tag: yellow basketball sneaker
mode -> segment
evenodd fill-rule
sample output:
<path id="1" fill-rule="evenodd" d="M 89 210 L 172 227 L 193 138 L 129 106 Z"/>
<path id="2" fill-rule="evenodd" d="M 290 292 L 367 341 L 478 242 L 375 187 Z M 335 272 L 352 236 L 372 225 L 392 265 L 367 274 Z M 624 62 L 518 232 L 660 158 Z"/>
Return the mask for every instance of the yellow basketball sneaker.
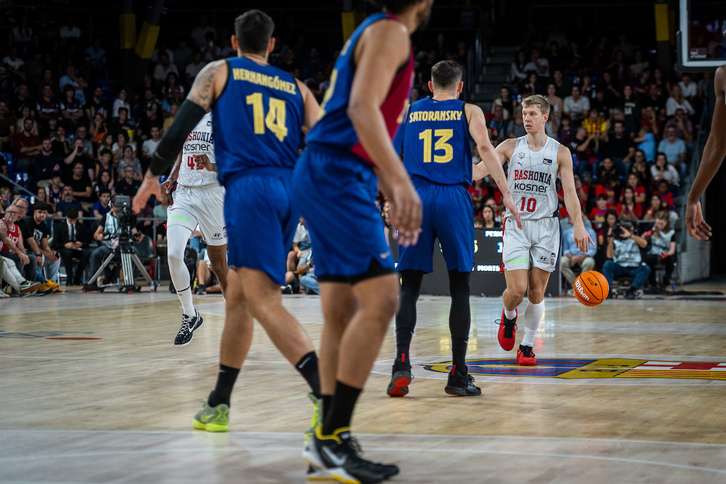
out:
<path id="1" fill-rule="evenodd" d="M 204 430 L 211 432 L 229 432 L 229 406 L 226 404 L 220 404 L 214 407 L 210 406 L 205 401 L 203 408 L 193 417 L 193 426 L 195 429 Z"/>

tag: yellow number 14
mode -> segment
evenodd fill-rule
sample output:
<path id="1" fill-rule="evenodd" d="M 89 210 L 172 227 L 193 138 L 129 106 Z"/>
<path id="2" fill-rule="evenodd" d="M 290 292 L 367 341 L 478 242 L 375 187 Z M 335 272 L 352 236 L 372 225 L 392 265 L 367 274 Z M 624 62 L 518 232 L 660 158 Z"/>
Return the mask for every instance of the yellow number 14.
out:
<path id="1" fill-rule="evenodd" d="M 284 100 L 271 97 L 269 99 L 269 107 L 266 117 L 264 111 L 262 93 L 254 93 L 246 97 L 247 104 L 253 106 L 254 134 L 265 134 L 265 127 L 274 133 L 281 142 L 289 134 L 286 125 L 286 104 Z"/>
<path id="2" fill-rule="evenodd" d="M 445 151 L 443 155 L 438 155 L 434 154 L 433 159 L 434 163 L 449 163 L 453 158 L 453 147 L 447 141 L 453 137 L 453 129 L 427 129 L 419 134 L 419 139 L 424 141 L 423 163 L 429 163 L 432 161 L 432 130 L 433 132 L 433 136 L 437 137 L 433 150 L 435 152 L 441 150 Z"/>

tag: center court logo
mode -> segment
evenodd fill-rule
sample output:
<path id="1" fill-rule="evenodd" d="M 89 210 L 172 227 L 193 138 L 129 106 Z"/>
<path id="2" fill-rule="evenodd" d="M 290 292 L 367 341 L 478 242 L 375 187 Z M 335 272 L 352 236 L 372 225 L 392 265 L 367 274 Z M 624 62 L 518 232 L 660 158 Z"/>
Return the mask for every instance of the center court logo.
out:
<path id="1" fill-rule="evenodd" d="M 537 358 L 537 367 L 524 367 L 517 365 L 515 359 L 484 359 L 466 360 L 469 374 L 483 376 L 543 378 L 576 380 L 577 379 L 628 379 L 632 378 L 675 379 L 726 381 L 726 362 L 666 361 L 620 358 L 583 359 Z M 450 373 L 452 365 L 452 361 L 422 366 L 424 370 L 439 373 Z"/>

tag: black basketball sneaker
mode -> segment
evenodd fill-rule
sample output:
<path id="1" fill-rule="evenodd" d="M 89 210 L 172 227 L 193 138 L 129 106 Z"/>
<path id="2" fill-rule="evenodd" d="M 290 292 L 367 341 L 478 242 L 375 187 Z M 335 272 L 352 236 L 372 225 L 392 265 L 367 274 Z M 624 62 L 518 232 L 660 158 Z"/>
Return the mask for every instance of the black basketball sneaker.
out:
<path id="1" fill-rule="evenodd" d="M 387 395 L 394 397 L 406 396 L 409 392 L 408 386 L 414 378 L 411 372 L 411 365 L 406 361 L 396 359 L 392 367 L 392 377 L 387 389 Z"/>
<path id="2" fill-rule="evenodd" d="M 189 316 L 185 314 L 182 315 L 182 325 L 174 341 L 175 346 L 184 346 L 190 343 L 193 338 L 193 332 L 203 324 L 203 319 L 195 308 L 195 316 Z"/>
<path id="3" fill-rule="evenodd" d="M 473 385 L 475 379 L 468 373 L 468 369 L 465 365 L 462 371 L 454 365 L 451 372 L 449 374 L 447 384 L 445 388 L 445 392 L 450 395 L 461 396 L 481 396 L 481 389 Z"/>

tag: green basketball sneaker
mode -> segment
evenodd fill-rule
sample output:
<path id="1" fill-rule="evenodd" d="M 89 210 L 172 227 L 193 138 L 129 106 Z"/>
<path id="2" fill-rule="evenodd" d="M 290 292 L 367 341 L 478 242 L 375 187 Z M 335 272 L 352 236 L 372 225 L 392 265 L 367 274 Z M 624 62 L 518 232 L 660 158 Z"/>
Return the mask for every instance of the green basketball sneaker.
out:
<path id="1" fill-rule="evenodd" d="M 195 429 L 204 430 L 211 432 L 229 432 L 229 406 L 225 404 L 220 404 L 214 407 L 210 406 L 205 401 L 203 408 L 193 417 L 193 425 Z"/>
<path id="2" fill-rule="evenodd" d="M 319 399 L 314 396 L 313 393 L 306 394 L 314 406 L 314 411 L 310 428 L 306 431 L 304 435 L 304 439 L 305 447 L 307 447 L 311 440 L 311 439 L 315 432 L 315 428 L 322 423 L 322 399 Z"/>

